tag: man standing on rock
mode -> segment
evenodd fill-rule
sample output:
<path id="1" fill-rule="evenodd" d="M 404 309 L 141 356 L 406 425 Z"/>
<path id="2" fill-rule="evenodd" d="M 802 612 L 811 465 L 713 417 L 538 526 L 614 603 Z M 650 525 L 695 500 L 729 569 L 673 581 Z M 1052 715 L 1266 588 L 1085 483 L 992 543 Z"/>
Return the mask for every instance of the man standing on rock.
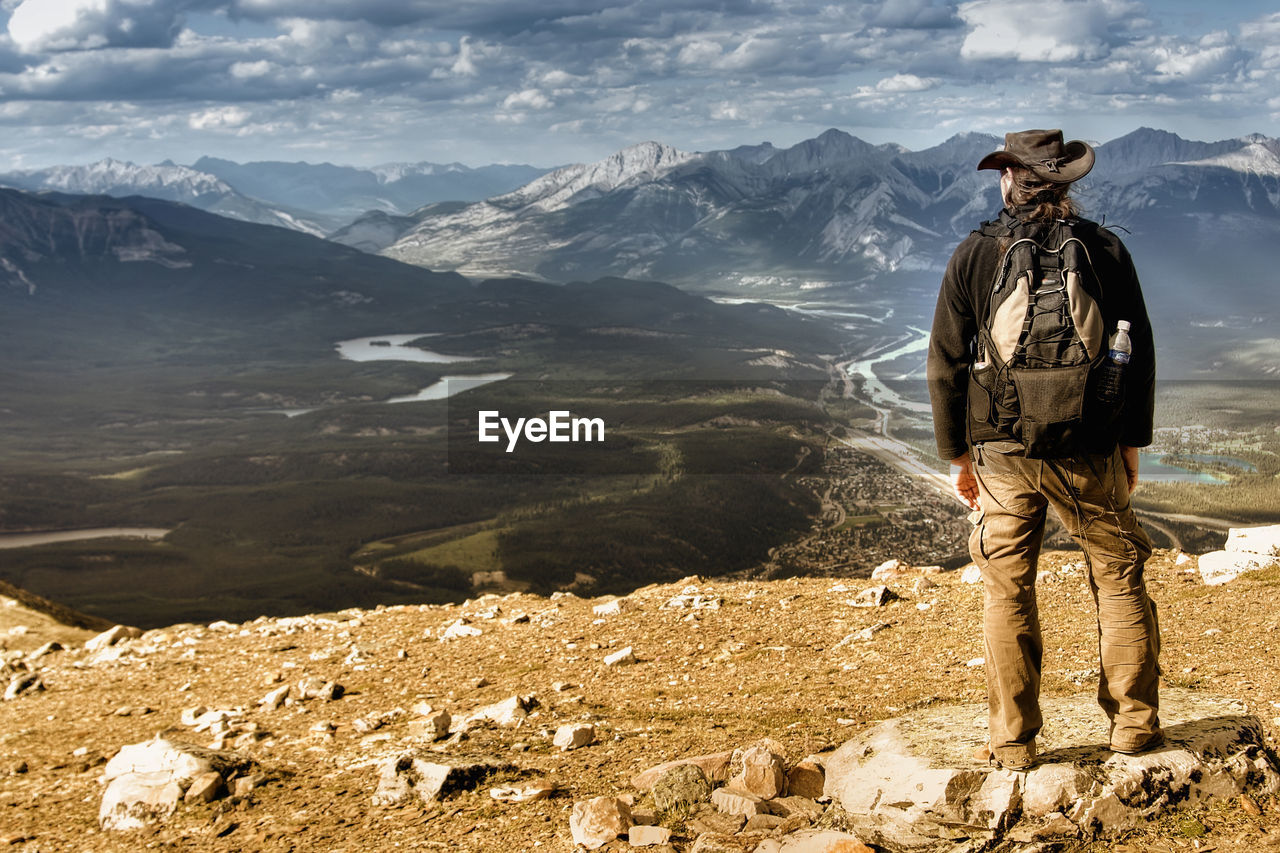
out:
<path id="1" fill-rule="evenodd" d="M 1043 648 L 1035 592 L 1038 563 L 1049 505 L 1082 548 L 1097 612 L 1100 662 L 1098 701 L 1111 723 L 1110 748 L 1121 753 L 1143 752 L 1163 741 L 1158 719 L 1158 629 L 1155 607 L 1145 589 L 1143 568 L 1152 548 L 1129 503 L 1138 478 L 1138 449 L 1151 443 L 1154 405 L 1154 349 L 1149 321 L 1131 257 L 1117 236 L 1080 216 L 1070 188 L 1093 167 L 1095 151 L 1081 140 L 1064 143 L 1061 130 L 1034 130 L 1007 134 L 1004 149 L 983 157 L 977 168 L 999 170 L 1004 210 L 961 242 L 947 266 L 937 303 L 928 358 L 928 378 L 939 454 L 951 463 L 952 491 L 974 513 L 970 552 L 983 577 L 985 654 L 989 709 L 989 743 L 975 756 L 1017 770 L 1035 763 Z"/>

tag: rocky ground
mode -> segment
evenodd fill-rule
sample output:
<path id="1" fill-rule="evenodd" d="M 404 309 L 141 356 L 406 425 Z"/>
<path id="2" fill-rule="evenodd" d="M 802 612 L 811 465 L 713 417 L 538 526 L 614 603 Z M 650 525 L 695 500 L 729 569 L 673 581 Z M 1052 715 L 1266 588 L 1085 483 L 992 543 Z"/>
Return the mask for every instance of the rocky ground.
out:
<path id="1" fill-rule="evenodd" d="M 487 597 L 456 606 L 397 607 L 234 624 L 178 625 L 86 650 L 91 632 L 58 636 L 68 650 L 49 651 L 29 663 L 41 681 L 0 705 L 0 844 L 26 851 L 244 850 L 573 850 L 569 819 L 577 801 L 633 793 L 640 811 L 650 803 L 630 783 L 638 772 L 668 760 L 735 749 L 770 737 L 790 762 L 829 752 L 878 722 L 920 706 L 983 701 L 981 589 L 957 572 L 926 576 L 913 570 L 887 582 L 900 597 L 870 608 L 855 603 L 869 582 L 810 578 L 751 582 L 686 581 L 640 589 L 620 605 L 568 595 Z M 1173 552 L 1158 552 L 1147 568 L 1163 631 L 1162 661 L 1168 685 L 1242 700 L 1263 723 L 1270 747 L 1280 731 L 1280 681 L 1273 660 L 1280 615 L 1274 608 L 1280 570 L 1254 571 L 1222 586 L 1204 586 L 1193 562 L 1178 563 Z M 104 830 L 98 825 L 105 763 L 121 749 L 159 735 L 229 750 L 251 759 L 224 797 L 181 804 L 168 820 L 134 830 Z M 1267 798 L 1227 800 L 1174 813 L 1121 837 L 1070 842 L 1064 849 L 1136 851 L 1280 849 L 1280 801 Z M 1091 696 L 1096 687 L 1096 634 L 1079 552 L 1047 554 L 1039 588 L 1046 643 L 1046 696 Z M 381 765 L 412 748 L 444 758 L 490 760 L 505 768 L 425 806 L 417 797 L 376 805 Z M 12 676 L 47 639 L 48 625 L 25 631 L 16 605 L 6 612 L 5 663 Z M 557 729 L 571 723 L 591 723 L 595 742 L 567 750 L 555 744 Z M 692 845 L 689 815 L 665 814 L 677 850 Z M 492 789 L 550 789 L 552 796 L 521 803 L 495 799 Z M 454 734 L 434 741 L 430 713 L 450 712 Z"/>

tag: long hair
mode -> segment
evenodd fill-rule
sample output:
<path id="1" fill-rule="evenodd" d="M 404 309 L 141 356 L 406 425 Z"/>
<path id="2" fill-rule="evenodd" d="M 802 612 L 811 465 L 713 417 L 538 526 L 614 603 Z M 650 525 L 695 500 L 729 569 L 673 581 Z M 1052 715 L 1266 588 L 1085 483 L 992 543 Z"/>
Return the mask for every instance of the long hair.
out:
<path id="1" fill-rule="evenodd" d="M 1019 167 L 1010 167 L 1012 182 L 1009 199 L 1012 206 L 1034 205 L 1033 209 L 1024 217 L 1024 221 L 1046 221 L 1077 218 L 1081 212 L 1080 205 L 1069 195 L 1072 183 L 1056 183 L 1040 180 L 1030 170 Z"/>

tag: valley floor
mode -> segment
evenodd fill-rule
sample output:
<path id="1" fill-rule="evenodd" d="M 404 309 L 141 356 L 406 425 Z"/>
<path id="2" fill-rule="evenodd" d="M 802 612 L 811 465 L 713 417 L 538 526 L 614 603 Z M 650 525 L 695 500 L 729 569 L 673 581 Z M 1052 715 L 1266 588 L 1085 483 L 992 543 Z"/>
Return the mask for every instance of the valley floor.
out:
<path id="1" fill-rule="evenodd" d="M 767 735 L 784 744 L 790 761 L 837 746 L 871 724 L 922 704 L 983 701 L 981 587 L 951 572 L 934 576 L 939 586 L 913 594 L 914 575 L 889 583 L 903 597 L 877 609 L 850 604 L 866 582 L 812 578 L 765 581 L 686 581 L 637 590 L 620 614 L 598 615 L 595 601 L 562 594 L 549 599 L 520 593 L 445 606 L 406 606 L 245 623 L 171 626 L 92 654 L 76 647 L 39 660 L 47 690 L 0 703 L 0 839 L 23 851 L 134 851 L 146 848 L 214 851 L 573 850 L 568 819 L 575 800 L 625 793 L 635 772 L 670 759 L 727 750 Z M 1208 587 L 1164 550 L 1149 563 L 1148 582 L 1160 609 L 1166 683 L 1243 700 L 1263 720 L 1271 746 L 1280 732 L 1280 680 L 1270 662 L 1280 624 L 1274 605 L 1280 571 L 1254 572 L 1224 587 Z M 122 747 L 162 733 L 204 745 L 213 737 L 182 722 L 183 710 L 200 707 L 240 710 L 259 730 L 236 748 L 258 761 L 266 780 L 248 794 L 203 805 L 183 805 L 166 824 L 137 832 L 104 832 L 97 825 L 103 763 Z M 519 769 L 430 806 L 373 806 L 378 760 L 408 747 L 410 709 L 421 701 L 459 716 L 515 695 L 536 695 L 539 705 L 515 727 L 479 726 L 441 750 L 457 756 L 498 756 Z M 1076 552 L 1053 552 L 1045 557 L 1039 590 L 1046 645 L 1046 695 L 1092 694 L 1096 688 L 1096 636 L 1088 590 Z M 1252 851 L 1280 845 L 1280 802 L 1268 800 L 1254 814 L 1237 800 L 1176 814 L 1126 838 L 1074 842 L 1072 850 Z M 309 699 L 272 710 L 258 703 L 269 691 L 308 677 L 336 681 L 346 688 L 338 700 Z M 560 790 L 552 799 L 520 804 L 497 803 L 488 788 L 534 777 L 550 779 Z M 558 724 L 594 722 L 599 742 L 567 753 L 553 747 L 550 736 Z M 10 631 L 7 658 L 29 649 L 39 637 Z M 630 645 L 638 663 L 606 667 L 604 657 Z M 441 638 L 461 617 L 481 633 L 449 640 Z M 890 625 L 867 641 L 848 637 L 882 621 Z M 708 607 L 674 606 L 673 599 L 697 593 Z"/>

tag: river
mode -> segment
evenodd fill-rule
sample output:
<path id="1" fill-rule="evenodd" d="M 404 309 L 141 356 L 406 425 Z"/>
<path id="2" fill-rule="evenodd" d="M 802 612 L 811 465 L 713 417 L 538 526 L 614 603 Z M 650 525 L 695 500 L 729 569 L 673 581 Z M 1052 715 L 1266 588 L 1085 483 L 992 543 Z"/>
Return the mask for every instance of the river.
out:
<path id="1" fill-rule="evenodd" d="M 87 540 L 112 538 L 145 539 L 161 539 L 171 532 L 169 529 L 153 528 L 128 528 L 119 527 L 70 530 L 17 533 L 0 533 L 0 550 L 30 547 L 41 545 Z"/>

